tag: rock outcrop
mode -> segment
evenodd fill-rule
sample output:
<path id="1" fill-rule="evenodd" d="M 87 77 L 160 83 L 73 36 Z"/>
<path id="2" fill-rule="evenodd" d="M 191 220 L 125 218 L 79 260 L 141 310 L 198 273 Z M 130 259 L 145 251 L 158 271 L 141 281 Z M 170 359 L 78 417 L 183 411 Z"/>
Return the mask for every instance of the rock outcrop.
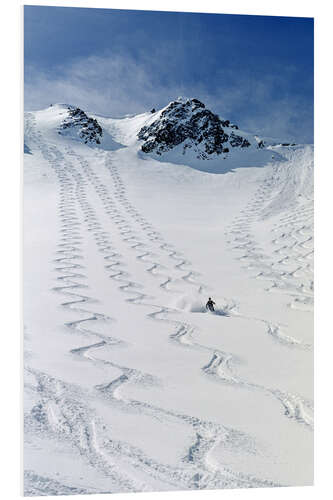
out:
<path id="1" fill-rule="evenodd" d="M 79 138 L 83 140 L 85 144 L 91 143 L 100 144 L 103 133 L 102 127 L 99 124 L 96 119 L 87 116 L 87 115 L 84 111 L 77 107 L 68 106 L 68 116 L 62 123 L 58 131 L 59 134 L 64 134 L 69 131 L 76 132 Z"/>
<path id="2" fill-rule="evenodd" d="M 144 126 L 138 133 L 138 139 L 144 141 L 140 149 L 145 153 L 154 153 L 160 155 L 171 150 L 177 146 L 182 145 L 184 155 L 189 148 L 195 151 L 197 158 L 203 159 L 207 159 L 212 155 L 219 155 L 229 153 L 232 148 L 245 148 L 250 146 L 250 142 L 245 138 L 235 133 L 234 130 L 238 130 L 238 126 L 232 123 L 228 120 L 221 120 L 218 115 L 207 109 L 203 103 L 196 99 L 179 99 L 172 102 L 162 111 L 157 119 L 148 126 Z"/>

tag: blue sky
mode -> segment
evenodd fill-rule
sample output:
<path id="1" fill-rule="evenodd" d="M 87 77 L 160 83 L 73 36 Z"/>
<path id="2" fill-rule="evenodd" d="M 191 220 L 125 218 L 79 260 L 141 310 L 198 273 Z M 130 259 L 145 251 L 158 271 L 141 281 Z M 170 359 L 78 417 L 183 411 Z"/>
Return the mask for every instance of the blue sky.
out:
<path id="1" fill-rule="evenodd" d="M 25 32 L 25 108 L 30 110 L 43 108 L 54 102 L 64 102 L 78 105 L 89 111 L 114 116 L 143 112 L 153 108 L 161 108 L 180 95 L 199 98 L 214 112 L 237 123 L 243 128 L 260 134 L 304 142 L 313 142 L 313 19 L 301 18 L 179 13 L 52 7 L 25 6 L 24 26 Z"/>

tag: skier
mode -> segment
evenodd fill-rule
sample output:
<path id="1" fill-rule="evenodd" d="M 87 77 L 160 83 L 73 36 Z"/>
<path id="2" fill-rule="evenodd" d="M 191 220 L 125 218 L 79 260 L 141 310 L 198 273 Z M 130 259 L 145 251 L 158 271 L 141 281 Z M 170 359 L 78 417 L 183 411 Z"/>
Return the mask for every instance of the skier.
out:
<path id="1" fill-rule="evenodd" d="M 206 309 L 212 311 L 210 312 L 214 312 L 215 311 L 214 307 L 215 303 L 211 298 L 210 296 L 206 304 Z"/>

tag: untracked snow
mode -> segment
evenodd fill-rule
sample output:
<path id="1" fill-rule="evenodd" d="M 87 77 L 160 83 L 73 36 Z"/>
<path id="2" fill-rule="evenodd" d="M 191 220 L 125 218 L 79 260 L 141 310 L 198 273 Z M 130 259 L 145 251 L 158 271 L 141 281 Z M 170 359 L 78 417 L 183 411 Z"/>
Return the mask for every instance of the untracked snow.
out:
<path id="1" fill-rule="evenodd" d="M 313 148 L 309 145 L 283 146 L 268 142 L 263 150 L 256 145 L 204 160 L 176 147 L 161 155 L 143 153 L 138 135 L 142 127 L 150 127 L 164 110 L 121 119 L 112 119 L 86 113 L 90 132 L 101 127 L 100 141 L 84 141 L 77 125 L 63 127 L 64 120 L 68 124 L 70 106 L 64 104 L 25 114 L 24 261 L 25 428 L 24 445 L 25 495 L 46 495 L 227 488 L 266 487 L 313 484 Z M 207 312 L 205 306 L 209 296 L 216 302 L 216 313 Z"/>

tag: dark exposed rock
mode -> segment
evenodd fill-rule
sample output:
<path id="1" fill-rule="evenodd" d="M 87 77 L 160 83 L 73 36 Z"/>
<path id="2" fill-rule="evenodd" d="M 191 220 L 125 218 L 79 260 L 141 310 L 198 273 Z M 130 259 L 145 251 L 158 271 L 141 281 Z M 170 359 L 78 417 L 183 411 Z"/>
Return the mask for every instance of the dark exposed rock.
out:
<path id="1" fill-rule="evenodd" d="M 151 111 L 152 114 L 156 112 L 155 108 L 154 107 Z"/>
<path id="2" fill-rule="evenodd" d="M 144 153 L 155 153 L 159 155 L 166 152 L 183 143 L 183 155 L 186 151 L 193 146 L 198 158 L 205 159 L 214 154 L 218 155 L 229 152 L 230 148 L 225 146 L 238 147 L 244 148 L 251 145 L 248 140 L 231 132 L 231 134 L 226 133 L 225 128 L 239 128 L 235 125 L 231 124 L 229 120 L 221 120 L 218 115 L 213 113 L 205 107 L 203 103 L 197 99 L 178 100 L 170 103 L 162 112 L 159 118 L 149 125 L 142 127 L 138 134 L 138 138 L 144 142 L 141 147 Z"/>
<path id="3" fill-rule="evenodd" d="M 232 147 L 240 147 L 242 148 L 251 146 L 248 140 L 242 137 L 237 135 L 232 132 L 230 136 L 230 137 L 229 141 Z"/>
<path id="4" fill-rule="evenodd" d="M 238 131 L 239 127 L 235 124 L 233 124 L 229 121 L 231 120 L 221 120 L 222 126 L 230 128 L 237 129 Z"/>
<path id="5" fill-rule="evenodd" d="M 88 117 L 84 111 L 77 107 L 68 107 L 68 117 L 64 120 L 59 128 L 58 133 L 61 134 L 67 129 L 76 129 L 80 138 L 83 139 L 85 144 L 89 143 L 93 143 L 100 144 L 100 142 L 103 132 L 102 128 L 99 124 L 96 119 Z"/>
<path id="6" fill-rule="evenodd" d="M 230 125 L 230 120 L 221 120 L 221 122 L 222 126 L 227 127 L 231 126 Z"/>

